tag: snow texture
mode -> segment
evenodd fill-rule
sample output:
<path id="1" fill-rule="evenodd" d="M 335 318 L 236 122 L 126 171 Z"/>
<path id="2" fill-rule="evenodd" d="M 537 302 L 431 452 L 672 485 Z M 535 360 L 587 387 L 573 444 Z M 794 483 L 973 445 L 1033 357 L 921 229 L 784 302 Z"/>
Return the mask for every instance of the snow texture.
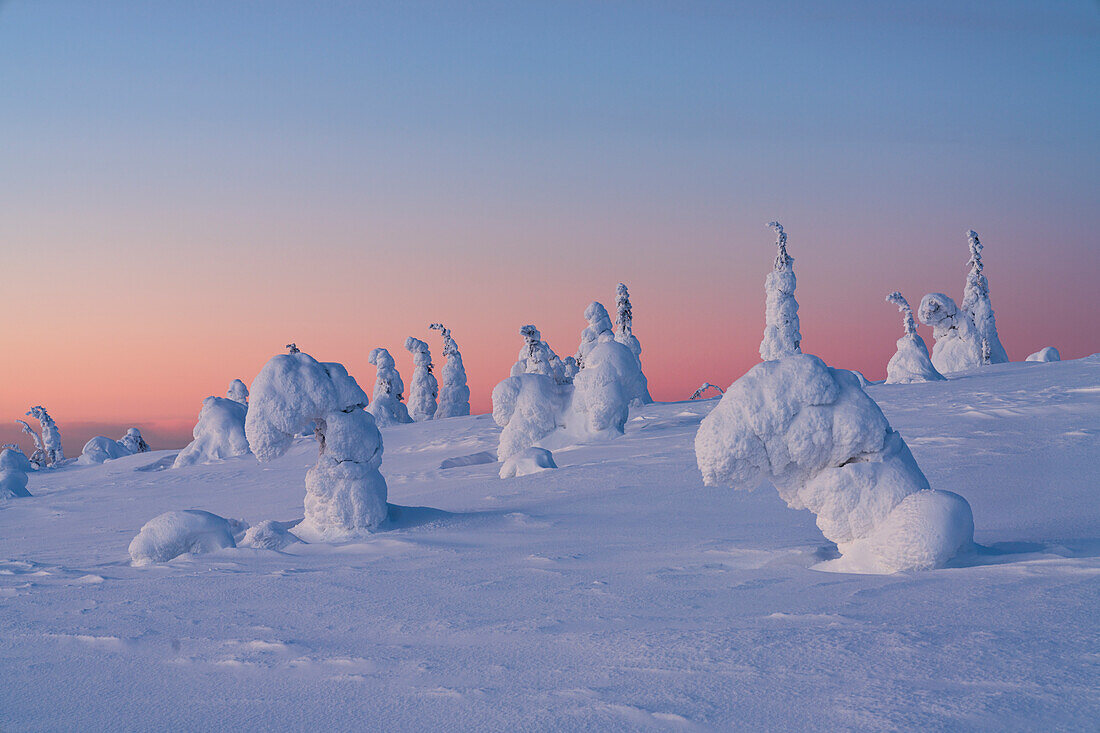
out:
<path id="1" fill-rule="evenodd" d="M 801 338 L 798 313 L 798 304 L 795 299 L 796 279 L 793 269 L 794 258 L 788 254 L 786 247 L 787 236 L 781 224 L 773 221 L 767 225 L 777 232 L 777 254 L 772 271 L 767 275 L 765 283 L 766 307 L 764 336 L 759 351 L 762 360 L 770 361 L 801 352 Z"/>
<path id="2" fill-rule="evenodd" d="M 599 363 L 614 362 L 614 371 L 618 382 L 621 386 L 628 406 L 652 403 L 647 380 L 642 371 L 638 356 L 629 346 L 616 339 L 606 308 L 600 302 L 592 302 L 585 308 L 584 317 L 588 325 L 583 329 L 576 357 L 579 370 L 573 377 L 574 381 L 581 378 L 585 370 Z M 587 385 L 581 391 L 589 391 L 596 377 L 590 376 L 581 380 Z M 598 350 L 602 354 L 597 358 L 593 353 Z M 631 359 L 624 358 L 629 352 Z"/>
<path id="3" fill-rule="evenodd" d="M 500 479 L 505 479 L 537 473 L 550 469 L 556 469 L 557 466 L 550 451 L 540 447 L 529 447 L 505 460 L 499 472 Z"/>
<path id="4" fill-rule="evenodd" d="M 836 543 L 849 570 L 886 573 L 941 567 L 947 560 L 972 544 L 973 522 L 969 506 L 961 497 L 933 492 L 900 435 L 892 430 L 882 411 L 847 370 L 831 369 L 815 356 L 799 354 L 755 366 L 729 388 L 713 412 L 703 420 L 695 440 L 697 463 L 707 485 L 729 485 L 742 489 L 753 488 L 762 480 L 771 481 L 790 508 L 811 510 L 824 537 Z M 902 500 L 923 491 L 925 498 Z"/>
<path id="5" fill-rule="evenodd" d="M 519 333 L 524 339 L 524 343 L 510 371 L 510 376 L 518 376 L 524 374 L 538 374 L 549 377 L 557 384 L 564 384 L 568 383 L 566 376 L 566 365 L 541 337 L 541 332 L 532 324 L 521 326 Z"/>
<path id="6" fill-rule="evenodd" d="M 18 419 L 14 421 L 21 425 L 22 432 L 30 436 L 34 446 L 34 450 L 29 460 L 34 467 L 38 468 L 47 466 L 47 456 L 40 435 L 24 420 Z"/>
<path id="7" fill-rule="evenodd" d="M 897 340 L 897 350 L 888 362 L 886 384 L 940 381 L 946 379 L 936 369 L 930 360 L 925 342 L 917 332 L 910 305 L 900 292 L 895 291 L 887 296 L 886 301 L 897 305 L 903 317 L 903 336 Z"/>
<path id="8" fill-rule="evenodd" d="M 173 465 L 176 468 L 226 459 L 249 454 L 250 450 L 245 430 L 247 407 L 239 401 L 215 396 L 209 396 L 203 400 L 198 420 L 193 430 L 193 441 L 179 453 Z"/>
<path id="9" fill-rule="evenodd" d="M 376 381 L 372 401 L 367 409 L 374 418 L 377 425 L 382 427 L 397 424 L 407 424 L 413 421 L 406 406 L 403 401 L 404 384 L 393 359 L 387 349 L 379 347 L 372 350 L 367 360 L 377 368 Z"/>
<path id="10" fill-rule="evenodd" d="M 429 420 L 433 418 L 437 410 L 438 382 L 432 371 L 433 367 L 430 351 L 427 343 L 411 336 L 406 339 L 405 347 L 412 355 L 414 363 L 414 370 L 410 386 L 408 406 L 410 417 L 417 422 Z"/>
<path id="11" fill-rule="evenodd" d="M 22 451 L 13 447 L 4 447 L 0 452 L 0 500 L 15 498 L 24 498 L 32 496 L 27 489 L 28 479 L 28 472 L 33 470 L 32 464 Z"/>
<path id="12" fill-rule="evenodd" d="M 247 387 L 242 380 L 238 378 L 231 382 L 227 391 L 226 397 L 231 400 L 247 405 L 249 392 Z"/>
<path id="13" fill-rule="evenodd" d="M 301 540 L 289 531 L 296 523 L 292 522 L 281 522 L 274 520 L 263 520 L 247 529 L 238 544 L 239 547 L 279 551 L 296 542 Z"/>
<path id="14" fill-rule="evenodd" d="M 56 423 L 42 406 L 34 406 L 25 414 L 38 420 L 41 426 L 41 438 L 47 464 L 54 464 L 65 459 L 61 443 L 61 435 Z"/>
<path id="15" fill-rule="evenodd" d="M 144 439 L 139 429 L 135 427 L 129 427 L 127 433 L 117 442 L 132 454 L 135 454 L 149 451 L 150 447 Z"/>
<path id="16" fill-rule="evenodd" d="M 364 536 L 383 522 L 387 515 L 387 485 L 379 470 L 383 454 L 382 440 L 373 417 L 363 409 L 368 397 L 341 364 L 328 362 L 321 363 L 302 351 L 273 356 L 253 382 L 245 426 L 248 441 L 259 462 L 268 462 L 284 454 L 289 448 L 295 436 L 313 424 L 320 446 L 318 460 L 306 474 L 305 517 L 294 533 L 307 541 L 339 541 Z"/>
<path id="17" fill-rule="evenodd" d="M 988 281 L 983 272 L 982 253 L 983 247 L 976 232 L 970 229 L 967 233 L 970 256 L 968 264 L 971 268 L 967 276 L 961 310 L 967 314 L 976 329 L 980 352 L 984 364 L 1008 362 L 1007 354 L 999 339 L 989 294 Z"/>
<path id="18" fill-rule="evenodd" d="M 581 338 L 575 358 L 581 370 L 585 369 L 585 360 L 589 352 L 599 344 L 615 340 L 615 334 L 613 330 L 613 326 L 606 308 L 600 303 L 594 301 L 587 306 L 584 312 L 584 318 L 587 324 L 582 331 Z"/>
<path id="19" fill-rule="evenodd" d="M 633 321 L 632 307 L 627 286 L 623 283 L 619 283 L 616 290 L 616 307 L 617 313 L 616 324 L 617 328 L 615 339 L 629 348 L 636 356 L 640 356 L 642 350 L 639 341 L 632 331 Z"/>
<path id="20" fill-rule="evenodd" d="M 142 566 L 166 562 L 186 554 L 196 555 L 236 546 L 233 533 L 233 524 L 223 517 L 201 510 L 167 511 L 148 521 L 130 543 L 129 550 L 132 566 Z"/>
<path id="21" fill-rule="evenodd" d="M 443 354 L 446 360 L 440 374 L 441 384 L 438 407 L 435 415 L 436 419 L 466 416 L 470 414 L 469 396 L 470 392 L 461 354 L 450 330 L 440 323 L 432 323 L 429 329 L 441 331 L 444 343 Z"/>
<path id="22" fill-rule="evenodd" d="M 89 440 L 84 446 L 78 462 L 81 465 L 91 465 L 100 464 L 106 461 L 132 455 L 132 451 L 118 441 L 105 436 L 96 436 Z"/>
<path id="23" fill-rule="evenodd" d="M 947 295 L 940 293 L 931 293 L 924 296 L 919 307 L 918 315 L 922 323 L 933 327 L 933 334 L 935 341 L 931 357 L 931 361 L 936 370 L 943 375 L 975 368 L 983 365 L 980 339 L 969 316 L 958 309 L 954 301 Z"/>
<path id="24" fill-rule="evenodd" d="M 1053 346 L 1048 346 L 1028 356 L 1025 361 L 1032 362 L 1052 362 L 1061 360 L 1059 350 Z"/>
<path id="25" fill-rule="evenodd" d="M 493 419 L 503 429 L 500 434 L 497 454 L 498 460 L 503 461 L 533 445 L 560 428 L 564 427 L 565 412 L 570 402 L 572 389 L 571 385 L 561 385 L 546 375 L 535 373 L 524 373 L 507 378 L 496 385 L 492 393 Z"/>

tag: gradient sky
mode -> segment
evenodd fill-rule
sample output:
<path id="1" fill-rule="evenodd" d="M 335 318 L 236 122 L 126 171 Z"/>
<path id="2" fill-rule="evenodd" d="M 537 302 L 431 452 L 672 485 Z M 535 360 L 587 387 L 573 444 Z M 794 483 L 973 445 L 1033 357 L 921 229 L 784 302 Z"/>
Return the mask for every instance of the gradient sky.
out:
<path id="1" fill-rule="evenodd" d="M 445 320 L 463 350 L 476 411 L 487 411 L 491 387 L 505 376 L 520 347 L 519 326 L 535 322 L 559 355 L 575 351 L 589 300 L 612 304 L 617 281 L 629 283 L 651 391 L 660 400 L 684 399 L 704 380 L 727 385 L 755 362 L 763 323 L 763 279 L 775 254 L 768 220 L 783 221 L 795 256 L 804 350 L 880 379 L 900 333 L 900 318 L 883 297 L 898 288 L 913 301 L 934 290 L 962 299 L 969 227 L 980 231 L 1001 338 L 1013 360 L 1052 344 L 1068 359 L 1100 351 L 1100 7 L 1094 2 L 553 2 L 537 3 L 13 2 L 0 3 L 0 242 L 5 317 L 0 324 L 0 442 L 15 438 L 9 422 L 40 402 L 57 418 L 70 456 L 93 434 L 138 424 L 160 448 L 185 444 L 204 396 L 223 393 L 234 376 L 248 380 L 290 340 L 318 358 L 343 362 L 369 392 L 375 376 L 365 357 L 375 345 L 390 348 L 407 380 L 412 368 L 403 337 L 414 334 L 440 349 L 428 322 Z"/>

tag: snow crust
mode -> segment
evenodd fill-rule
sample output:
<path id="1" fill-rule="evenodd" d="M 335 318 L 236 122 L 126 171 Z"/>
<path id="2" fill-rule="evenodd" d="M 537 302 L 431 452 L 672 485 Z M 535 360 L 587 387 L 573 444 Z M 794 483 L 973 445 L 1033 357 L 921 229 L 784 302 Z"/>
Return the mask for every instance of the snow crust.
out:
<path id="1" fill-rule="evenodd" d="M 393 359 L 387 349 L 379 347 L 372 350 L 368 357 L 369 363 L 376 366 L 377 373 L 372 400 L 367 408 L 377 424 L 383 427 L 396 424 L 405 424 L 413 422 L 406 405 L 402 402 L 404 389 L 404 384 Z"/>
<path id="2" fill-rule="evenodd" d="M 196 555 L 236 546 L 233 533 L 233 525 L 226 518 L 201 510 L 167 511 L 148 521 L 130 543 L 128 550 L 134 567 L 166 562 L 186 554 Z"/>
<path id="3" fill-rule="evenodd" d="M 1032 362 L 1052 362 L 1061 360 L 1059 350 L 1051 345 L 1029 355 L 1025 361 Z"/>
<path id="4" fill-rule="evenodd" d="M 33 470 L 32 465 L 24 453 L 19 449 L 5 446 L 0 452 L 0 500 L 12 498 L 24 498 L 32 496 L 27 489 L 28 481 L 28 472 Z"/>
<path id="5" fill-rule="evenodd" d="M 430 351 L 427 343 L 411 336 L 406 339 L 405 347 L 412 355 L 414 363 L 414 370 L 410 386 L 408 409 L 411 418 L 418 422 L 433 419 L 437 410 L 438 382 L 432 371 L 433 366 Z"/>
<path id="6" fill-rule="evenodd" d="M 921 322 L 932 327 L 935 341 L 931 357 L 931 361 L 936 370 L 943 375 L 975 368 L 981 366 L 983 362 L 979 336 L 969 316 L 960 310 L 949 296 L 941 293 L 929 293 L 922 299 L 918 312 Z"/>
<path id="7" fill-rule="evenodd" d="M 246 455 L 250 452 L 249 442 L 245 433 L 245 423 L 248 409 L 246 405 L 236 400 L 213 396 L 209 396 L 203 400 L 198 420 L 193 430 L 193 440 L 176 457 L 173 468 L 178 468 Z"/>
<path id="8" fill-rule="evenodd" d="M 556 469 L 557 466 L 550 451 L 540 447 L 530 447 L 509 457 L 503 464 L 498 476 L 503 479 L 529 475 L 550 469 Z"/>

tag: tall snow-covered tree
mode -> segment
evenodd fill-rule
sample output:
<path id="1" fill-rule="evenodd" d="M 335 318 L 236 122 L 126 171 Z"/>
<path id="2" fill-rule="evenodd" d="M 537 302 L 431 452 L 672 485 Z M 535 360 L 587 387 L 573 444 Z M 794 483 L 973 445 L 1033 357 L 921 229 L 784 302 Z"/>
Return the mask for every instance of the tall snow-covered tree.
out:
<path id="1" fill-rule="evenodd" d="M 62 449 L 60 432 L 54 420 L 42 406 L 34 406 L 25 414 L 36 419 L 41 424 L 41 436 L 47 464 L 54 464 L 64 459 L 64 454 Z"/>
<path id="2" fill-rule="evenodd" d="M 768 274 L 765 282 L 766 302 L 766 324 L 763 338 L 759 351 L 762 360 L 770 361 L 801 352 L 801 335 L 799 330 L 798 305 L 795 299 L 796 279 L 793 269 L 794 258 L 787 253 L 787 236 L 780 222 L 773 221 L 767 225 L 777 232 L 777 254 L 772 271 Z"/>
<path id="3" fill-rule="evenodd" d="M 970 256 L 968 263 L 970 270 L 967 276 L 961 308 L 970 318 L 974 325 L 980 340 L 980 349 L 983 364 L 1008 362 L 1007 354 L 999 339 L 989 294 L 988 283 L 983 271 L 982 254 L 983 247 L 976 232 L 970 229 L 967 233 Z"/>
<path id="4" fill-rule="evenodd" d="M 911 307 L 900 292 L 895 291 L 887 296 L 886 301 L 896 305 L 902 314 L 903 335 L 897 342 L 897 350 L 887 365 L 886 384 L 937 381 L 945 379 L 934 367 L 929 357 L 926 344 L 917 332 Z"/>
<path id="5" fill-rule="evenodd" d="M 403 400 L 404 385 L 393 359 L 387 349 L 379 347 L 372 350 L 368 357 L 368 362 L 377 367 L 377 374 L 373 397 L 367 409 L 379 426 L 409 423 L 413 421 Z"/>
<path id="6" fill-rule="evenodd" d="M 425 421 L 433 418 L 437 410 L 438 382 L 432 371 L 433 367 L 429 348 L 426 342 L 410 336 L 405 343 L 405 347 L 412 355 L 414 363 L 414 370 L 410 386 L 408 405 L 409 412 L 414 421 Z"/>
<path id="7" fill-rule="evenodd" d="M 617 331 L 615 336 L 616 340 L 630 348 L 636 356 L 640 356 L 641 350 L 640 343 L 632 331 L 633 318 L 632 313 L 632 307 L 627 286 L 623 283 L 619 283 L 616 292 L 616 299 L 617 317 L 616 321 Z"/>
<path id="8" fill-rule="evenodd" d="M 443 353 L 446 360 L 440 374 L 442 382 L 439 397 L 439 403 L 435 415 L 436 419 L 470 415 L 470 407 L 469 403 L 470 393 L 461 353 L 451 334 L 451 330 L 440 323 L 433 323 L 428 328 L 441 332 L 444 344 Z"/>

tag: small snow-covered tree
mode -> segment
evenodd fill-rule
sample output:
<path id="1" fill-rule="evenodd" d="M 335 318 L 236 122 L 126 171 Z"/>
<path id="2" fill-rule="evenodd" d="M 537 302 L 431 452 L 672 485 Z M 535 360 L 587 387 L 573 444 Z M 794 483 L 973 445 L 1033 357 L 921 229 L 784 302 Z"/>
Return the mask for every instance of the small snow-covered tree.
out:
<path id="1" fill-rule="evenodd" d="M 404 384 L 393 359 L 387 349 L 379 347 L 372 350 L 368 357 L 369 363 L 376 366 L 377 372 L 373 398 L 367 409 L 379 426 L 411 423 L 413 421 L 403 400 Z"/>
<path id="2" fill-rule="evenodd" d="M 1057 348 L 1049 346 L 1029 355 L 1025 360 L 1028 362 L 1049 362 L 1060 361 L 1060 354 Z"/>
<path id="3" fill-rule="evenodd" d="M 931 357 L 932 364 L 942 375 L 974 368 L 982 365 L 981 341 L 969 316 L 958 308 L 954 301 L 947 295 L 940 293 L 931 293 L 924 296 L 918 310 L 918 316 L 923 324 L 933 326 L 933 334 L 935 341 Z"/>
<path id="4" fill-rule="evenodd" d="M 970 270 L 967 276 L 961 310 L 967 314 L 974 325 L 980 340 L 979 346 L 983 364 L 1008 362 L 1007 354 L 999 339 L 989 294 L 988 283 L 983 271 L 982 254 L 983 247 L 976 232 L 970 229 L 967 233 L 970 256 L 968 263 Z"/>
<path id="5" fill-rule="evenodd" d="M 22 432 L 30 436 L 34 446 L 34 450 L 29 460 L 35 469 L 46 466 L 48 462 L 45 450 L 40 436 L 26 421 L 17 419 L 16 422 L 22 426 Z"/>
<path id="6" fill-rule="evenodd" d="M 636 356 L 640 356 L 641 349 L 640 343 L 632 331 L 632 307 L 627 286 L 623 283 L 619 283 L 616 292 L 616 299 L 617 317 L 616 321 L 617 331 L 615 336 L 616 340 L 630 348 Z"/>
<path id="7" fill-rule="evenodd" d="M 886 384 L 937 381 L 945 379 L 936 369 L 930 360 L 925 342 L 917 332 L 910 305 L 900 292 L 895 291 L 887 296 L 886 301 L 896 305 L 902 314 L 903 336 L 898 340 L 896 353 L 890 359 L 887 366 Z"/>
<path id="8" fill-rule="evenodd" d="M 245 432 L 245 420 L 247 409 L 245 405 L 235 400 L 213 396 L 203 399 L 202 407 L 196 424 L 193 430 L 193 440 L 177 455 L 173 464 L 173 469 L 203 463 L 208 463 L 249 454 L 250 448 Z"/>
<path id="9" fill-rule="evenodd" d="M 42 406 L 34 406 L 25 414 L 34 418 L 40 423 L 42 444 L 47 464 L 54 464 L 65 459 L 62 447 L 60 432 L 55 422 Z"/>
<path id="10" fill-rule="evenodd" d="M 244 382 L 238 378 L 231 382 L 227 391 L 227 398 L 245 405 L 248 403 L 248 389 Z"/>
<path id="11" fill-rule="evenodd" d="M 451 331 L 440 323 L 432 323 L 429 328 L 441 332 L 444 344 L 443 353 L 446 360 L 441 371 L 442 382 L 439 399 L 439 404 L 435 415 L 436 419 L 470 415 L 470 407 L 469 403 L 470 393 L 461 354 L 457 345 L 451 335 Z"/>
<path id="12" fill-rule="evenodd" d="M 586 327 L 582 330 L 581 339 L 575 358 L 581 370 L 585 368 L 585 357 L 597 344 L 615 340 L 615 335 L 612 322 L 606 309 L 601 303 L 594 301 L 587 306 L 584 313 L 584 317 L 587 323 Z"/>
<path id="13" fill-rule="evenodd" d="M 550 378 L 559 384 L 564 384 L 570 381 L 566 376 L 567 366 L 546 342 L 541 339 L 541 332 L 533 325 L 522 326 L 519 332 L 524 338 L 524 343 L 520 350 L 517 360 L 510 372 L 510 376 L 517 376 L 521 374 L 541 374 Z"/>
<path id="14" fill-rule="evenodd" d="M 27 489 L 28 479 L 28 471 L 33 470 L 32 464 L 18 447 L 9 445 L 0 449 L 0 500 L 11 498 L 24 498 L 32 496 Z"/>
<path id="15" fill-rule="evenodd" d="M 133 454 L 150 451 L 150 447 L 144 439 L 139 429 L 135 427 L 130 427 L 127 432 L 118 442 Z"/>
<path id="16" fill-rule="evenodd" d="M 772 271 L 767 275 L 765 283 L 766 301 L 766 324 L 763 338 L 759 351 L 761 357 L 765 362 L 794 354 L 801 353 L 801 338 L 798 314 L 798 304 L 795 299 L 796 279 L 793 269 L 794 258 L 787 253 L 787 236 L 780 222 L 773 221 L 767 225 L 777 232 L 777 254 Z"/>
<path id="17" fill-rule="evenodd" d="M 251 399 L 246 418 L 246 435 L 253 452 L 261 463 L 283 456 L 302 429 L 313 426 L 319 445 L 318 461 L 306 474 L 305 518 L 294 530 L 294 534 L 308 541 L 337 541 L 363 535 L 378 527 L 387 517 L 387 485 L 379 470 L 383 454 L 382 440 L 374 419 L 364 408 L 368 401 L 367 396 L 343 366 L 337 363 L 321 363 L 301 351 L 274 356 L 263 368 L 252 384 Z"/>
<path id="18" fill-rule="evenodd" d="M 612 343 L 626 348 L 633 360 L 633 368 L 629 368 L 626 364 L 617 365 L 616 370 L 623 373 L 623 386 L 629 404 L 637 405 L 651 403 L 652 399 L 649 393 L 647 380 L 643 372 L 637 355 L 625 344 L 617 340 L 606 308 L 600 302 L 592 302 L 585 308 L 584 315 L 587 325 L 582 331 L 581 338 L 576 357 L 579 372 L 574 376 L 574 381 L 582 376 L 584 371 L 590 366 L 590 354 L 598 347 L 605 344 Z M 614 357 L 617 363 L 620 357 Z"/>
<path id="19" fill-rule="evenodd" d="M 425 342 L 410 336 L 405 343 L 405 347 L 412 355 L 414 363 L 414 370 L 410 386 L 409 403 L 408 407 L 410 415 L 415 421 L 425 421 L 433 418 L 437 410 L 438 382 L 432 371 L 433 367 L 429 347 Z"/>

